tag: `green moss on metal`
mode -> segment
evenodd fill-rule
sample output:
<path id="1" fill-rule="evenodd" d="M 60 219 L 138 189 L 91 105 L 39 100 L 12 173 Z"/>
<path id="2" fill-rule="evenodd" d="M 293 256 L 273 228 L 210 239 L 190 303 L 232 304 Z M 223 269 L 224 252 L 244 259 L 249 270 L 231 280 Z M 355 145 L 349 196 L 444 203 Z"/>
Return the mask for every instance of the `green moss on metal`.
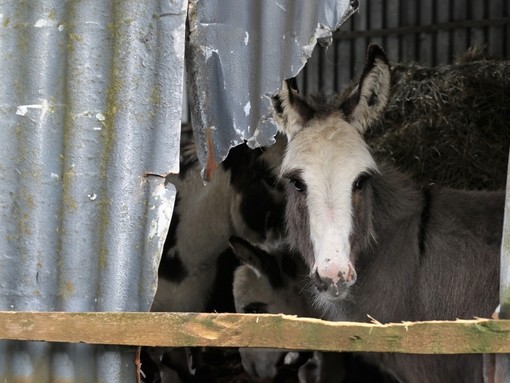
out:
<path id="1" fill-rule="evenodd" d="M 63 298 L 66 300 L 72 296 L 75 292 L 75 287 L 72 281 L 66 280 L 62 286 L 61 288 L 61 292 L 60 292 Z"/>
<path id="2" fill-rule="evenodd" d="M 68 34 L 67 47 L 68 54 L 73 52 L 77 43 L 79 43 L 83 42 L 83 37 L 80 35 L 76 33 L 72 33 L 72 32 Z"/>
<path id="3" fill-rule="evenodd" d="M 17 218 L 17 231 L 18 235 L 17 239 L 32 236 L 32 221 L 28 212 L 29 211 L 35 209 L 35 203 L 30 190 L 26 188 L 20 187 L 17 191 L 17 197 L 22 202 L 16 205 L 13 213 Z M 16 171 L 19 173 L 20 177 L 27 177 L 34 178 L 36 174 L 27 174 L 29 167 L 23 165 L 27 164 L 27 158 L 31 158 L 27 150 L 27 128 L 21 123 L 17 123 L 14 129 L 17 145 L 17 157 L 16 161 L 17 165 Z"/>
<path id="4" fill-rule="evenodd" d="M 111 203 L 106 192 L 107 188 L 103 181 L 103 189 L 104 191 L 101 196 L 99 202 L 100 207 L 99 210 L 99 220 L 100 234 L 98 266 L 100 270 L 104 270 L 106 268 L 108 256 L 108 251 L 107 247 L 108 241 L 105 237 L 110 221 L 109 214 Z M 108 178 L 101 171 L 101 178 Z"/>
<path id="5" fill-rule="evenodd" d="M 21 237 L 24 238 L 29 237 L 32 235 L 31 224 L 30 226 L 31 221 L 29 215 L 27 214 L 21 214 L 19 217 L 18 231 Z"/>
<path id="6" fill-rule="evenodd" d="M 106 97 L 106 108 L 104 112 L 105 118 L 101 132 L 102 143 L 103 143 L 99 174 L 103 188 L 99 202 L 100 206 L 100 228 L 101 236 L 99 252 L 99 268 L 103 269 L 106 267 L 109 254 L 107 248 L 108 240 L 105 236 L 111 223 L 110 218 L 111 200 L 108 194 L 108 185 L 110 176 L 109 171 L 109 165 L 111 162 L 116 140 L 116 117 L 120 108 L 119 101 L 123 87 L 123 83 L 120 75 L 122 72 L 122 61 L 121 40 L 123 37 L 120 32 L 122 23 L 116 21 L 108 24 L 107 28 L 113 42 L 112 47 L 112 53 L 113 57 L 109 84 Z M 114 5 L 114 19 L 117 20 L 115 13 L 115 9 L 119 5 Z"/>
<path id="7" fill-rule="evenodd" d="M 71 190 L 70 186 L 72 183 L 75 175 L 73 169 L 70 167 L 63 171 L 62 184 L 64 193 L 63 194 L 63 204 L 66 210 L 70 212 L 77 212 L 78 208 L 77 201 L 72 197 L 72 193 L 68 192 Z M 64 135 L 68 134 L 68 129 L 65 128 Z"/>
<path id="8" fill-rule="evenodd" d="M 155 84 L 152 89 L 151 95 L 149 101 L 152 106 L 153 106 L 151 109 L 151 113 L 154 114 L 156 109 L 160 105 L 161 101 L 161 89 L 159 85 L 160 84 Z"/>
<path id="9" fill-rule="evenodd" d="M 119 24 L 115 22 L 112 22 L 107 25 L 108 32 L 114 40 L 115 38 L 120 36 L 119 29 Z"/>
<path id="10" fill-rule="evenodd" d="M 105 118 L 101 132 L 101 136 L 103 145 L 99 173 L 103 190 L 99 201 L 100 207 L 99 212 L 100 216 L 99 219 L 101 238 L 99 253 L 99 266 L 102 271 L 106 267 L 108 255 L 107 244 L 108 242 L 104 235 L 108 230 L 110 223 L 110 218 L 111 200 L 108 194 L 109 172 L 108 164 L 110 163 L 115 141 L 115 119 L 118 112 L 117 104 L 121 88 L 121 82 L 118 75 L 118 72 L 115 67 L 117 65 L 114 59 L 114 67 L 111 73 L 111 81 L 108 90 L 107 97 L 107 101 L 105 113 Z"/>
<path id="11" fill-rule="evenodd" d="M 83 37 L 81 35 L 74 33 L 70 33 L 69 36 L 69 40 L 73 42 L 83 42 Z"/>
<path id="12" fill-rule="evenodd" d="M 55 9 L 52 9 L 48 14 L 48 16 L 47 14 L 48 19 L 52 20 L 56 20 L 57 16 L 57 13 Z"/>
<path id="13" fill-rule="evenodd" d="M 134 22 L 134 19 L 126 19 L 119 21 L 117 21 L 118 17 L 115 17 L 115 21 L 108 24 L 107 29 L 111 36 L 114 41 L 122 38 L 123 36 L 122 32 L 121 32 L 123 28 L 126 24 L 130 24 Z"/>

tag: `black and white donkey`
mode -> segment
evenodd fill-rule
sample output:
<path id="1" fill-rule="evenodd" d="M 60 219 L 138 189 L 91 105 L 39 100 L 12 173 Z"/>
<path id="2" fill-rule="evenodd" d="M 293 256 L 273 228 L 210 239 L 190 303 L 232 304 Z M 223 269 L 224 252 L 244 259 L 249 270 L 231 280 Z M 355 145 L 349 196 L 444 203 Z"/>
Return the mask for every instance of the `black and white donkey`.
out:
<path id="1" fill-rule="evenodd" d="M 376 45 L 369 45 L 366 63 L 358 85 L 344 100 L 304 100 L 289 82 L 283 83 L 281 91 L 274 97 L 275 120 L 280 131 L 286 134 L 289 140 L 280 171 L 281 178 L 286 182 L 286 222 L 290 243 L 303 257 L 309 270 L 315 305 L 329 320 L 367 321 L 367 314 L 381 322 L 391 322 L 482 317 L 489 317 L 498 304 L 499 262 L 504 202 L 504 194 L 497 192 L 474 192 L 435 187 L 418 188 L 393 168 L 374 159 L 363 136 L 372 123 L 381 117 L 390 96 L 390 68 L 383 50 Z M 449 355 L 379 354 L 371 353 L 366 355 L 404 383 L 482 382 L 482 355 Z"/>

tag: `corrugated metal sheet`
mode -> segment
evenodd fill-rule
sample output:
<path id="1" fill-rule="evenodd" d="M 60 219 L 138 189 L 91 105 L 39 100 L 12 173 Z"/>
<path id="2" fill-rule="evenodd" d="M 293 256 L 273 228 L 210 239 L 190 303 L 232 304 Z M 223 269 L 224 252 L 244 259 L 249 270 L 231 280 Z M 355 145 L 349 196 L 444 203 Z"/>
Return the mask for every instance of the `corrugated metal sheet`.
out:
<path id="1" fill-rule="evenodd" d="M 0 220 L 0 310 L 147 311 L 152 301 L 157 280 L 157 268 L 173 207 L 175 188 L 165 185 L 164 174 L 178 171 L 178 154 L 183 74 L 185 24 L 187 5 L 186 0 L 112 0 L 75 1 L 55 0 L 0 1 L 0 48 L 2 59 L 0 69 Z M 0 342 L 0 381 L 52 381 L 123 382 L 136 381 L 135 350 L 82 345 Z"/>
<path id="2" fill-rule="evenodd" d="M 198 145 L 198 156 L 205 168 L 204 179 L 208 179 L 214 171 L 215 165 L 225 158 L 229 149 L 246 139 L 251 147 L 270 145 L 277 130 L 270 118 L 270 95 L 276 92 L 284 79 L 296 76 L 311 55 L 317 41 L 323 44 L 330 44 L 332 34 L 358 7 L 358 1 L 340 0 L 299 1 L 291 0 L 209 0 L 205 1 L 191 0 L 189 14 L 189 45 L 187 49 L 188 82 L 192 121 Z"/>
<path id="3" fill-rule="evenodd" d="M 177 171 L 183 76 L 185 23 L 188 3 L 184 0 L 106 0 L 72 1 L 60 0 L 0 1 L 0 44 L 2 60 L 0 71 L 0 219 L 0 310 L 87 311 L 147 311 L 152 301 L 157 280 L 157 268 L 173 207 L 175 188 L 165 184 L 165 174 Z M 230 147 L 248 138 L 254 146 L 270 143 L 275 130 L 267 122 L 268 92 L 274 92 L 284 78 L 294 76 L 308 59 L 317 40 L 328 41 L 332 32 L 356 7 L 347 1 L 295 2 L 291 0 L 253 2 L 246 1 L 191 1 L 190 77 L 196 109 L 202 149 L 205 145 L 205 131 L 215 131 L 210 137 L 216 162 L 225 156 Z M 0 381 L 130 382 L 136 380 L 136 350 L 75 344 L 0 342 Z M 196 92 L 207 92 L 209 97 L 199 97 Z"/>

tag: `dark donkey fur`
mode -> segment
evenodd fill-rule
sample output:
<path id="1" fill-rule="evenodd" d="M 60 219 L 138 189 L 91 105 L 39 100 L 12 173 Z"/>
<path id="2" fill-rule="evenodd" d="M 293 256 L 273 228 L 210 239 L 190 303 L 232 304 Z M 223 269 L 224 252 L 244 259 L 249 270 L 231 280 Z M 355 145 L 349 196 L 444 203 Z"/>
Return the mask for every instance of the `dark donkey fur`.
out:
<path id="1" fill-rule="evenodd" d="M 368 126 L 380 117 L 389 96 L 389 65 L 382 49 L 372 44 L 367 53 L 367 62 L 357 89 L 346 100 L 325 105 L 305 102 L 287 82 L 275 99 L 275 119 L 280 130 L 288 135 L 289 141 L 282 167 L 282 178 L 288 178 L 286 219 L 290 241 L 303 256 L 309 268 L 317 306 L 332 320 L 368 321 L 368 315 L 381 322 L 433 320 L 453 320 L 457 318 L 490 317 L 498 304 L 499 263 L 504 201 L 504 193 L 464 191 L 433 187 L 418 188 L 389 166 L 375 163 L 361 138 Z M 482 382 L 482 355 L 451 355 L 371 354 L 365 355 L 404 382 Z"/>

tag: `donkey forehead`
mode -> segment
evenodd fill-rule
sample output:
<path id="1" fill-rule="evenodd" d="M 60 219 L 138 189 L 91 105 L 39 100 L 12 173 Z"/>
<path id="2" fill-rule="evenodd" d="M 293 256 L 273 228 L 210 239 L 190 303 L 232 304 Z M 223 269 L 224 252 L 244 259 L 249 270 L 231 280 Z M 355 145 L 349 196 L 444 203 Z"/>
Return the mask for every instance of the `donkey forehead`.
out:
<path id="1" fill-rule="evenodd" d="M 288 145 L 281 169 L 283 174 L 295 171 L 299 172 L 307 181 L 310 175 L 315 179 L 324 177 L 333 178 L 353 178 L 363 171 L 377 170 L 375 162 L 361 134 L 346 121 L 336 114 L 323 119 L 315 119 L 309 122 L 306 127 L 299 131 Z"/>

